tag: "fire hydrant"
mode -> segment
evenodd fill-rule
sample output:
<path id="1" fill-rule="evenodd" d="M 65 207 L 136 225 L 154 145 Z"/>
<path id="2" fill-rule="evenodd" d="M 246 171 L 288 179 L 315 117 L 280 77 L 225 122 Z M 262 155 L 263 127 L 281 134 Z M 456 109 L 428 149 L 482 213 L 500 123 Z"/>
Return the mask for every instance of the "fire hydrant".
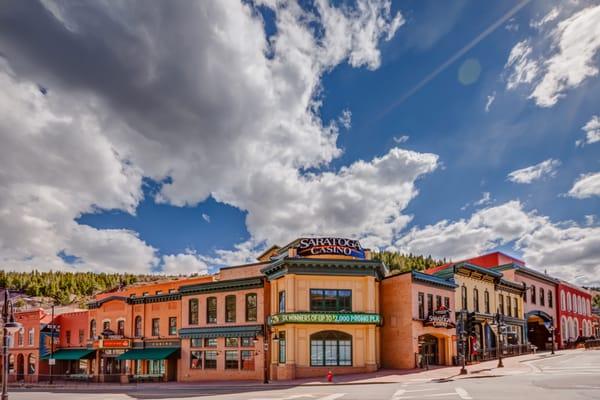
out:
<path id="1" fill-rule="evenodd" d="M 327 376 L 327 381 L 329 382 L 333 382 L 333 375 L 332 371 L 328 371 Z"/>

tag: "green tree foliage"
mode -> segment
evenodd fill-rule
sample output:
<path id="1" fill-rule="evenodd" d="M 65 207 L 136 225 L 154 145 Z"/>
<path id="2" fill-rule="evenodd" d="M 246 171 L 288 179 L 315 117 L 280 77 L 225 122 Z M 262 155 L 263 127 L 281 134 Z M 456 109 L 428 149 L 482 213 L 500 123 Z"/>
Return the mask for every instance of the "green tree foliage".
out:
<path id="1" fill-rule="evenodd" d="M 33 297 L 48 297 L 54 299 L 56 304 L 65 305 L 71 303 L 74 295 L 76 301 L 84 304 L 86 299 L 97 293 L 115 289 L 121 286 L 139 282 L 151 281 L 165 278 L 164 276 L 150 275 L 114 274 L 83 272 L 66 272 L 58 271 L 40 272 L 36 270 L 29 272 L 15 272 L 0 270 L 0 287 L 20 292 Z"/>
<path id="2" fill-rule="evenodd" d="M 600 308 L 600 295 L 596 295 L 592 300 L 592 307 L 596 308 Z"/>
<path id="3" fill-rule="evenodd" d="M 426 257 L 422 255 L 405 254 L 396 252 L 386 251 L 372 253 L 374 259 L 380 260 L 386 264 L 392 274 L 400 273 L 412 270 L 422 271 L 426 269 L 446 263 L 446 259 L 440 260 L 433 259 L 430 255 Z"/>

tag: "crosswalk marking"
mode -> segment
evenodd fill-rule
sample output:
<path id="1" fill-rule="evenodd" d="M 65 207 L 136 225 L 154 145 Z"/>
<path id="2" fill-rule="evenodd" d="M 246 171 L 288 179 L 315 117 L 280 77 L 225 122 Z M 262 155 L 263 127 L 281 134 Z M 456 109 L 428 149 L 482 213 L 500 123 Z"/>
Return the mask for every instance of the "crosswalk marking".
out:
<path id="1" fill-rule="evenodd" d="M 466 390 L 460 387 L 456 387 L 455 390 L 456 392 L 462 400 L 468 400 L 472 399 Z"/>

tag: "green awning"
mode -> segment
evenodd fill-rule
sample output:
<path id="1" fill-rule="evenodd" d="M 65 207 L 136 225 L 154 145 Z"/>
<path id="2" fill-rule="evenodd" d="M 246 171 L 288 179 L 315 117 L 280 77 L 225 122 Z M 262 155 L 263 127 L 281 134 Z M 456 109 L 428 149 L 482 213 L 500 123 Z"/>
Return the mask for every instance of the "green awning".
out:
<path id="1" fill-rule="evenodd" d="M 51 357 L 49 353 L 41 357 L 41 359 L 48 359 L 53 358 L 57 360 L 78 360 L 84 358 L 86 358 L 96 350 L 82 349 L 59 349 L 54 352 Z"/>
<path id="2" fill-rule="evenodd" d="M 120 355 L 115 359 L 119 360 L 162 360 L 168 358 L 180 349 L 178 348 L 149 348 L 145 349 L 132 349 Z"/>

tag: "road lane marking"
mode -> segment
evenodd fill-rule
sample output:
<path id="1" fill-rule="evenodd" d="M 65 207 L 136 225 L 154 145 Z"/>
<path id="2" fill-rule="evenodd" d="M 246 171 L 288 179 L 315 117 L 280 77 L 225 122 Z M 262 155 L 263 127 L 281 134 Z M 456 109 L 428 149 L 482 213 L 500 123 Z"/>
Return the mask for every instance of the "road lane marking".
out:
<path id="1" fill-rule="evenodd" d="M 334 400 L 344 396 L 346 394 L 344 393 L 335 393 L 321 398 L 318 400 Z"/>
<path id="2" fill-rule="evenodd" d="M 403 389 L 399 389 L 393 394 L 392 399 L 395 400 L 401 397 L 401 396 L 407 391 Z"/>
<path id="3" fill-rule="evenodd" d="M 460 398 L 464 400 L 468 400 L 472 399 L 472 398 L 465 389 L 464 389 L 460 387 L 456 387 L 454 391 L 458 394 Z"/>
<path id="4" fill-rule="evenodd" d="M 429 388 L 425 389 L 421 389 L 407 390 L 406 392 L 408 393 L 415 392 L 430 391 L 435 390 L 439 390 L 439 388 Z"/>

